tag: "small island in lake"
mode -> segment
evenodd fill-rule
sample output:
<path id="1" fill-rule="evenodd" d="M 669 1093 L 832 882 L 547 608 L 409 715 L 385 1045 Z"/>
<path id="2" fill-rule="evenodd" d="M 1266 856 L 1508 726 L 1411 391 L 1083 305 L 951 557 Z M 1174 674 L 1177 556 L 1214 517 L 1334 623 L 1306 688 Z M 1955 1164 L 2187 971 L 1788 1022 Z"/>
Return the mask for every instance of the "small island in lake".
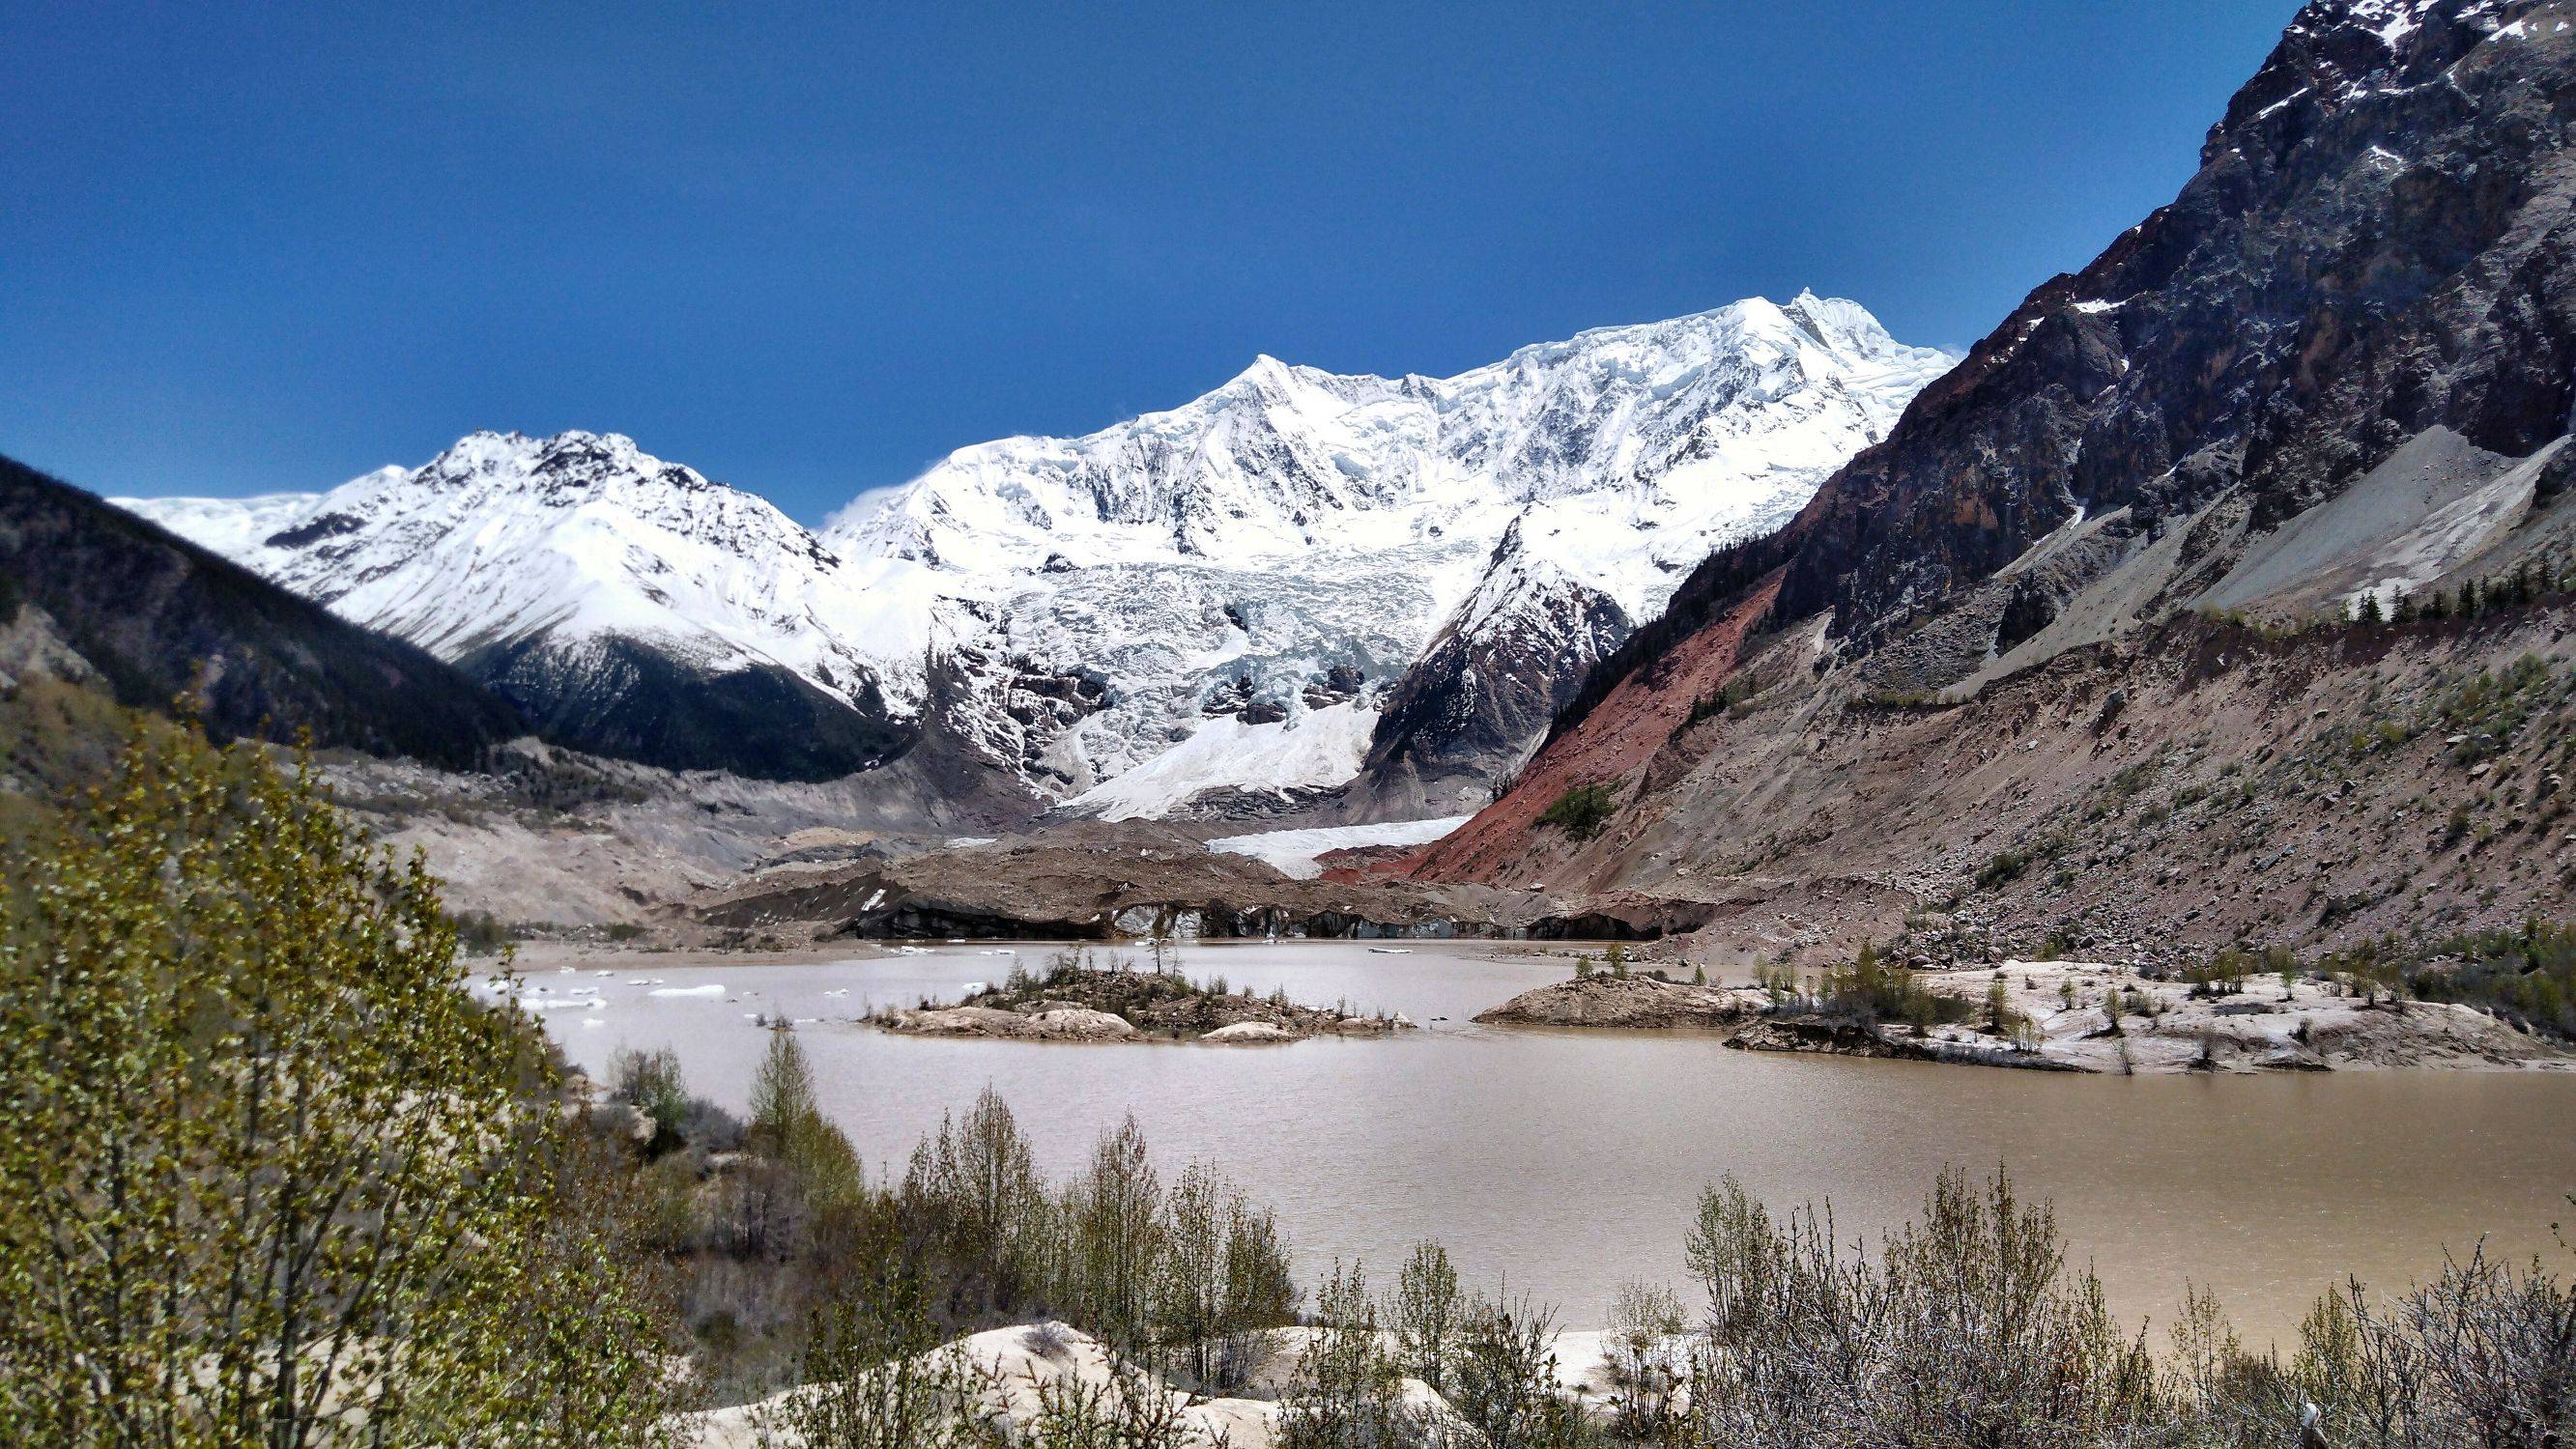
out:
<path id="1" fill-rule="evenodd" d="M 1328 1008 L 1292 1003 L 1281 990 L 1262 997 L 1232 987 L 1220 976 L 1201 984 L 1180 973 L 1176 955 L 1164 947 L 1144 966 L 1121 954 L 1102 959 L 1088 952 L 1060 951 L 1037 974 L 1016 967 L 1001 986 L 979 986 L 954 1005 L 878 1011 L 867 1019 L 884 1030 L 910 1035 L 1080 1042 L 1179 1041 L 1211 1045 L 1279 1045 L 1318 1036 L 1379 1036 L 1414 1027 L 1402 1014 L 1363 1013 L 1344 1003 Z"/>

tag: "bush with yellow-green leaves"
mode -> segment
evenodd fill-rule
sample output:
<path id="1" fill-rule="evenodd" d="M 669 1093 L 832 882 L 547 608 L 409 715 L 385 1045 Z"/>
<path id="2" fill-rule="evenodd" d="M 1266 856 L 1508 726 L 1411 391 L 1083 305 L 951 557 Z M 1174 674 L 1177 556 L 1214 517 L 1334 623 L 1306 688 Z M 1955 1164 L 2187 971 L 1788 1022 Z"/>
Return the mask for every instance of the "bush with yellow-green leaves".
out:
<path id="1" fill-rule="evenodd" d="M 17 855 L 0 902 L 0 1271 L 0 1442 L 33 1444 L 620 1443 L 654 1439 L 665 1401 L 656 1315 L 622 1268 L 616 1216 L 588 1138 L 560 1110 L 539 1036 L 519 1014 L 468 995 L 454 927 L 426 870 L 378 852 L 334 810 L 307 762 L 288 773 L 257 747 L 217 750 L 191 731 L 139 730 L 109 781 L 58 812 L 35 848 Z"/>

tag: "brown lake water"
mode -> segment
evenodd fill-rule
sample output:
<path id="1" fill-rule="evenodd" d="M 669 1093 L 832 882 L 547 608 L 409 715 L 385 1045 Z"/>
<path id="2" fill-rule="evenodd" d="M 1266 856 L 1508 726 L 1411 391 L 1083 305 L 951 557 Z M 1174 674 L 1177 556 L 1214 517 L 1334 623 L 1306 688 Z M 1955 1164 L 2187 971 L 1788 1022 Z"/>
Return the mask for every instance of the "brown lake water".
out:
<path id="1" fill-rule="evenodd" d="M 2215 1288 L 2251 1341 L 2288 1333 L 2315 1293 L 2347 1272 L 2392 1288 L 2477 1245 L 2574 1269 L 2551 1225 L 2576 1221 L 2576 1073 L 2402 1071 L 2118 1078 L 1733 1051 L 1709 1036 L 1478 1027 L 1468 1017 L 1571 970 L 1566 958 L 1494 943 L 1421 944 L 1394 956 L 1349 941 L 1195 945 L 1184 969 L 1307 1002 L 1401 1011 L 1425 1028 L 1387 1040 L 1318 1040 L 1269 1049 L 908 1039 L 848 1023 L 874 1005 L 912 1005 L 1040 961 L 1048 948 L 949 945 L 825 964 L 687 964 L 648 954 L 616 955 L 567 973 L 540 962 L 526 979 L 538 999 L 581 1003 L 541 1013 L 575 1064 L 597 1072 L 618 1046 L 677 1048 L 692 1088 L 739 1111 L 767 1038 L 748 1013 L 797 1017 L 827 1105 L 874 1171 L 899 1171 L 914 1142 L 990 1083 L 1010 1102 L 1052 1176 L 1074 1170 L 1098 1135 L 1132 1111 L 1166 1171 L 1194 1158 L 1217 1165 L 1274 1205 L 1309 1277 L 1337 1255 L 1389 1272 L 1415 1239 L 1438 1236 L 1469 1278 L 1554 1302 L 1569 1326 L 1597 1326 L 1612 1288 L 1629 1278 L 1682 1284 L 1681 1241 L 1699 1188 L 1730 1173 L 1776 1207 L 1830 1199 L 1846 1240 L 1911 1216 L 1941 1167 L 2009 1168 L 2025 1196 L 2052 1198 L 2078 1261 L 2091 1260 L 2121 1313 L 2167 1321 L 2188 1280 Z"/>

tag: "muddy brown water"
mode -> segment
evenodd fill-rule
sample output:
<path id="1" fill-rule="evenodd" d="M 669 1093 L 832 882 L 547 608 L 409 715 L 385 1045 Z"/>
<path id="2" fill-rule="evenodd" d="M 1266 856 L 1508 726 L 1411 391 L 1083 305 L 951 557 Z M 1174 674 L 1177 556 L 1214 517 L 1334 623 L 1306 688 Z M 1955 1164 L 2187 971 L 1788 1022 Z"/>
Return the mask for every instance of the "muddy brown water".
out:
<path id="1" fill-rule="evenodd" d="M 2079 1261 L 2092 1262 L 2122 1314 L 2167 1322 L 2187 1280 L 2213 1287 L 2252 1341 L 2286 1335 L 2317 1291 L 2346 1273 L 2393 1288 L 2478 1245 L 2576 1270 L 2551 1225 L 2576 1219 L 2576 1073 L 2385 1071 L 2269 1076 L 2100 1077 L 1732 1051 L 1707 1036 L 1476 1027 L 1469 1016 L 1570 970 L 1565 957 L 1488 944 L 1422 945 L 1391 955 L 1351 942 L 1205 944 L 1186 952 L 1185 970 L 1301 1000 L 1404 1012 L 1425 1029 L 1388 1040 L 1317 1040 L 1284 1047 L 1098 1046 L 902 1038 L 848 1023 L 873 1005 L 912 1005 L 1040 961 L 1047 948 L 944 945 L 824 964 L 696 963 L 630 953 L 564 970 L 534 959 L 529 996 L 576 1003 L 541 1013 L 576 1065 L 598 1071 L 618 1046 L 677 1048 L 692 1088 L 740 1110 L 766 1037 L 750 1013 L 797 1017 L 827 1105 L 875 1171 L 897 1170 L 915 1142 L 989 1083 L 1009 1100 L 1051 1175 L 1073 1171 L 1099 1134 L 1132 1111 L 1166 1171 L 1194 1157 L 1215 1164 L 1272 1202 L 1310 1275 L 1338 1255 L 1390 1272 L 1415 1239 L 1441 1238 L 1468 1277 L 1558 1304 L 1562 1323 L 1596 1326 L 1613 1287 L 1626 1278 L 1682 1283 L 1681 1240 L 1699 1188 L 1730 1173 L 1775 1206 L 1830 1199 L 1843 1237 L 1870 1236 L 1912 1213 L 1945 1163 L 1983 1172 L 2005 1165 L 2025 1195 L 2052 1199 Z"/>

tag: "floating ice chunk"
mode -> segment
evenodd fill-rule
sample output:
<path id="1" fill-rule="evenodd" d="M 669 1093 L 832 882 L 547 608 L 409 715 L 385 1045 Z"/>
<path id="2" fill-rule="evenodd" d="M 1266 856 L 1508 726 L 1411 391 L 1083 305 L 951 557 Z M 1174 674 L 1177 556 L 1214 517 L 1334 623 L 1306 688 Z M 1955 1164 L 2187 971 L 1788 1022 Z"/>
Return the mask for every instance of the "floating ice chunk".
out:
<path id="1" fill-rule="evenodd" d="M 720 998 L 725 996 L 726 989 L 717 983 L 691 987 L 668 987 L 652 990 L 649 994 L 654 997 L 665 998 Z"/>

